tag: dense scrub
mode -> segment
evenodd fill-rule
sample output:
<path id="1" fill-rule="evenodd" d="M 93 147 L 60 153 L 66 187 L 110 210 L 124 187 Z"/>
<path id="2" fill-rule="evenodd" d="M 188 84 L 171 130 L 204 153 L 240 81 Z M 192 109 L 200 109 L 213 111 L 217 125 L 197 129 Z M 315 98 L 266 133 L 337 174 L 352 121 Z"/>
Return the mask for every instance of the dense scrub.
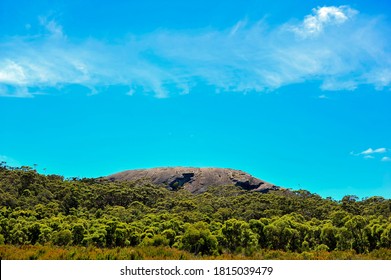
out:
<path id="1" fill-rule="evenodd" d="M 217 258 L 221 256 L 237 256 L 266 258 L 264 252 L 279 252 L 293 258 L 315 258 L 316 253 L 343 259 L 342 255 L 357 254 L 389 259 L 391 246 L 391 200 L 380 197 L 373 197 L 360 200 L 354 196 L 346 196 L 340 201 L 325 199 L 305 191 L 276 191 L 265 194 L 245 191 L 233 186 L 211 187 L 203 194 L 193 195 L 184 190 L 170 191 L 160 186 L 155 186 L 142 182 L 111 182 L 99 179 L 66 179 L 57 175 L 42 175 L 28 167 L 10 168 L 2 164 L 0 168 L 0 244 L 4 244 L 1 258 L 14 258 L 3 254 L 11 245 L 17 248 L 76 248 L 88 250 L 114 250 L 118 247 L 139 252 L 153 248 L 165 248 L 184 256 Z"/>

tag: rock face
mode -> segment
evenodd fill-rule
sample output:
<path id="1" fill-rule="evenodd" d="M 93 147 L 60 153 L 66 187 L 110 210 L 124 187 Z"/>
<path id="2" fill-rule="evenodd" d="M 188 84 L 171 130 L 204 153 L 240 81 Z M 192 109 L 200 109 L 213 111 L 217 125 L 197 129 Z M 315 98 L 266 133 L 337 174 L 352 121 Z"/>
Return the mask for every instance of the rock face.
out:
<path id="1" fill-rule="evenodd" d="M 110 175 L 104 178 L 113 181 L 130 181 L 143 180 L 158 185 L 162 185 L 171 190 L 176 190 L 180 188 L 183 188 L 195 194 L 205 192 L 209 186 L 235 185 L 240 187 L 245 190 L 251 190 L 265 193 L 271 190 L 279 189 L 279 187 L 256 178 L 242 171 L 224 168 L 201 168 L 179 167 L 171 167 L 169 168 L 156 168 L 148 169 L 130 170 Z"/>

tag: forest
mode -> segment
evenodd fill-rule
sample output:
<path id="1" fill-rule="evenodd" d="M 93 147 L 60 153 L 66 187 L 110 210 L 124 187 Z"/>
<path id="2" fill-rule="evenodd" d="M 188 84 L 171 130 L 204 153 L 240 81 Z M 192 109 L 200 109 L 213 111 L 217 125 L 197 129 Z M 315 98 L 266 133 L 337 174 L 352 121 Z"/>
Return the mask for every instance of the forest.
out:
<path id="1" fill-rule="evenodd" d="M 206 192 L 196 195 L 182 189 L 171 191 L 162 186 L 155 186 L 144 181 L 126 182 L 114 182 L 98 178 L 65 178 L 59 175 L 44 175 L 29 166 L 9 167 L 3 162 L 0 166 L 0 259 L 7 259 L 391 259 L 391 200 L 380 197 L 359 198 L 353 195 L 347 195 L 338 201 L 305 191 L 284 189 L 263 193 L 246 191 L 234 186 L 210 186 Z"/>

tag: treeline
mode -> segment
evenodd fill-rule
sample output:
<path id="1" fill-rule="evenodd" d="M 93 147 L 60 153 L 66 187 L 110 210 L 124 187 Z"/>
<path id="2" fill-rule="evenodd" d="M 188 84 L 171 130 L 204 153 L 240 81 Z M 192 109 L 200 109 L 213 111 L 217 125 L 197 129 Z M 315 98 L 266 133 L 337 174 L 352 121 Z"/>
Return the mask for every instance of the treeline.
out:
<path id="1" fill-rule="evenodd" d="M 302 190 L 298 191 L 280 190 L 265 194 L 244 191 L 235 186 L 211 187 L 204 194 L 194 195 L 184 190 L 170 191 L 161 186 L 156 186 L 143 182 L 112 182 L 101 179 L 66 179 L 57 175 L 42 175 L 30 167 L 10 168 L 1 163 L 0 168 L 0 244 L 17 245 L 91 246 L 101 248 L 128 247 L 147 248 L 163 246 L 186 251 L 198 255 L 244 254 L 250 256 L 262 250 L 279 250 L 298 253 L 354 250 L 357 254 L 366 254 L 378 249 L 391 249 L 391 200 L 380 197 L 373 197 L 360 200 L 354 196 L 346 196 L 340 201 L 324 199 L 317 195 Z"/>

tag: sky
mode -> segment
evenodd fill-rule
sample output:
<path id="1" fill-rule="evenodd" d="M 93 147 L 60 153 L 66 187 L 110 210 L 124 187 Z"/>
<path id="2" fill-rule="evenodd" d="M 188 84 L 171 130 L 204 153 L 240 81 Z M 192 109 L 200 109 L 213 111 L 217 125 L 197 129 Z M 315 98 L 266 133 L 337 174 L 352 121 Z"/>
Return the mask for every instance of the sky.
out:
<path id="1" fill-rule="evenodd" d="M 296 190 L 305 189 L 322 196 L 340 199 L 345 195 L 356 195 L 360 198 L 375 196 L 391 197 L 391 36 L 391 4 L 387 1 L 325 1 L 211 0 L 78 1 L 30 1 L 0 0 L 0 160 L 11 166 L 35 165 L 39 172 L 74 177 L 98 177 L 129 169 L 173 166 L 218 167 L 239 169 L 276 185 Z"/>

